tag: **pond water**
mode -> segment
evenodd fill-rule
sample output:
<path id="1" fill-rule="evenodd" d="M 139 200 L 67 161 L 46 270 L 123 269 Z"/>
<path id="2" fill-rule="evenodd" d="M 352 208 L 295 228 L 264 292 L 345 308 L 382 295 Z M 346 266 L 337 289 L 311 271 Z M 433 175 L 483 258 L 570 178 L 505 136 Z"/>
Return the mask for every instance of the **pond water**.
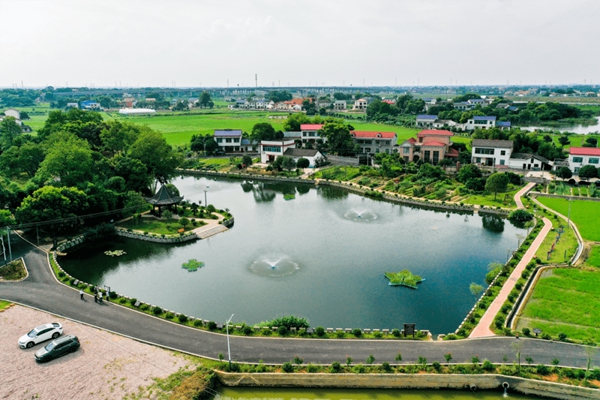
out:
<path id="1" fill-rule="evenodd" d="M 584 125 L 580 124 L 574 125 L 562 125 L 558 127 L 546 126 L 530 126 L 520 127 L 524 130 L 530 131 L 541 130 L 547 130 L 563 132 L 568 132 L 580 134 L 600 133 L 600 118 L 596 117 L 596 124 Z"/>
<path id="2" fill-rule="evenodd" d="M 205 189 L 209 203 L 219 208 L 228 208 L 235 217 L 235 227 L 205 240 L 176 245 L 166 245 L 121 238 L 87 245 L 60 258 L 61 265 L 73 276 L 89 283 L 110 286 L 112 290 L 149 303 L 199 318 L 224 322 L 233 313 L 234 321 L 252 324 L 290 314 L 307 318 L 312 326 L 382 329 L 402 328 L 404 323 L 417 323 L 417 329 L 428 329 L 434 333 L 447 333 L 455 330 L 475 301 L 468 287 L 473 282 L 484 284 L 488 264 L 493 261 L 506 261 L 508 251 L 517 248 L 517 235 L 526 232 L 497 217 L 446 213 L 391 204 L 362 197 L 337 188 L 279 183 L 208 179 L 203 177 L 183 177 L 174 182 L 186 199 L 193 202 L 204 201 Z M 384 272 L 396 272 L 406 268 L 426 279 L 416 289 L 389 286 Z M 205 266 L 192 273 L 182 268 L 182 264 L 192 258 L 204 262 Z M 127 254 L 119 257 L 105 256 L 105 250 L 125 250 Z M 295 193 L 296 199 L 284 201 L 284 193 Z"/>
<path id="3" fill-rule="evenodd" d="M 471 392 L 455 390 L 403 390 L 381 389 L 335 389 L 327 388 L 323 389 L 289 388 L 262 388 L 240 387 L 222 387 L 217 390 L 218 393 L 213 400 L 342 400 L 440 400 L 444 399 L 461 400 L 489 400 L 512 399 L 540 399 L 540 397 L 526 396 L 509 392 L 505 398 L 502 391 L 483 391 Z"/>

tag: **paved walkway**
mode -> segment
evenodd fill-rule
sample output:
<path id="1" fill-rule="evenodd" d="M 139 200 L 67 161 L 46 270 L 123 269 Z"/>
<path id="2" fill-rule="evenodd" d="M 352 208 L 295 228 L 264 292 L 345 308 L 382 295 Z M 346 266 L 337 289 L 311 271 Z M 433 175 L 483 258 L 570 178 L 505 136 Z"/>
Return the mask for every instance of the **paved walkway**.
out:
<path id="1" fill-rule="evenodd" d="M 469 338 L 479 338 L 495 336 L 495 334 L 490 328 L 494 319 L 507 299 L 527 265 L 534 257 L 537 251 L 552 227 L 551 221 L 544 217 L 543 220 L 544 225 L 542 229 L 513 271 L 503 286 L 498 295 L 491 304 L 477 325 L 470 334 Z M 520 210 L 524 208 L 521 197 L 534 187 L 536 183 L 529 183 L 515 195 L 514 200 Z"/>
<path id="2" fill-rule="evenodd" d="M 96 304 L 90 296 L 86 302 L 81 302 L 77 291 L 57 282 L 47 262 L 47 254 L 21 240 L 13 240 L 13 254 L 15 258 L 23 256 L 30 273 L 28 278 L 18 283 L 0 282 L 0 298 L 26 305 L 83 323 L 91 325 L 145 342 L 195 355 L 216 359 L 220 353 L 227 354 L 226 335 L 197 330 L 156 318 L 107 302 L 102 305 Z M 505 356 L 510 364 L 516 358 L 511 345 L 516 339 L 503 337 L 446 341 L 348 340 L 335 340 L 262 338 L 231 336 L 232 359 L 241 362 L 281 363 L 292 360 L 296 355 L 304 359 L 305 363 L 329 364 L 334 361 L 344 362 L 349 355 L 357 362 L 364 362 L 371 353 L 378 363 L 385 362 L 396 363 L 395 357 L 398 352 L 402 353 L 403 363 L 416 363 L 419 357 L 425 357 L 430 361 L 444 361 L 444 354 L 452 353 L 454 362 L 469 362 L 474 355 L 501 364 Z M 536 363 L 550 364 L 555 357 L 560 360 L 560 365 L 580 368 L 585 367 L 587 360 L 584 346 L 533 339 L 519 339 L 523 344 L 522 357 L 532 357 Z M 594 357 L 594 365 L 600 365 L 600 353 Z"/>

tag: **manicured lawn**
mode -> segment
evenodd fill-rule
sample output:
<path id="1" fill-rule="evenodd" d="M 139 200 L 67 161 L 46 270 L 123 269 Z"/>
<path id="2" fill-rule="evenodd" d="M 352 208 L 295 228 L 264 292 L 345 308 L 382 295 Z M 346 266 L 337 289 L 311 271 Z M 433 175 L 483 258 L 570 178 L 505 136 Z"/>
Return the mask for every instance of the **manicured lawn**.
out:
<path id="1" fill-rule="evenodd" d="M 516 204 L 514 201 L 514 196 L 523 186 L 516 187 L 512 185 L 509 185 L 509 191 L 502 193 L 498 193 L 494 201 L 494 194 L 471 195 L 460 201 L 466 204 L 481 205 L 488 207 L 492 207 L 515 208 Z"/>
<path id="2" fill-rule="evenodd" d="M 586 262 L 587 265 L 600 268 L 600 248 L 599 244 L 594 246 L 593 245 L 589 256 Z"/>
<path id="3" fill-rule="evenodd" d="M 538 328 L 556 338 L 559 333 L 565 333 L 570 338 L 578 340 L 590 339 L 596 342 L 600 342 L 600 310 L 597 306 L 597 302 L 600 295 L 600 272 L 575 269 L 554 269 L 539 280 L 518 324 L 519 330 L 526 326 L 531 329 Z"/>
<path id="4" fill-rule="evenodd" d="M 577 226 L 582 236 L 585 240 L 596 241 L 600 241 L 600 202 L 584 200 L 573 200 L 571 206 L 571 219 Z M 569 201 L 559 198 L 553 198 L 539 197 L 538 199 L 541 203 L 568 217 Z"/>
<path id="5" fill-rule="evenodd" d="M 329 168 L 319 171 L 314 174 L 316 178 L 323 179 L 338 180 L 347 181 L 353 179 L 359 175 L 360 171 L 358 167 L 344 167 L 337 166 Z"/>
<path id="6" fill-rule="evenodd" d="M 0 310 L 2 310 L 8 307 L 11 303 L 9 302 L 0 300 Z"/>
<path id="7" fill-rule="evenodd" d="M 176 220 L 172 219 L 168 221 L 163 221 L 150 218 L 141 218 L 136 222 L 132 219 L 118 225 L 128 229 L 130 228 L 134 230 L 159 234 L 172 235 L 177 234 L 182 227 Z M 185 229 L 186 232 L 206 224 L 205 222 L 197 219 L 197 225 L 196 227 L 191 224 L 187 225 Z M 187 219 L 191 220 L 193 217 Z"/>
<path id="8" fill-rule="evenodd" d="M 559 240 L 555 245 L 554 250 L 548 259 L 548 253 L 557 237 L 557 233 L 560 225 L 566 226 L 566 221 L 559 219 L 555 219 L 552 215 L 546 214 L 544 215 L 552 222 L 553 230 L 549 232 L 536 254 L 544 263 L 552 264 L 567 263 L 574 254 L 577 249 L 578 245 L 575 235 L 572 229 L 567 229 L 565 228 Z"/>

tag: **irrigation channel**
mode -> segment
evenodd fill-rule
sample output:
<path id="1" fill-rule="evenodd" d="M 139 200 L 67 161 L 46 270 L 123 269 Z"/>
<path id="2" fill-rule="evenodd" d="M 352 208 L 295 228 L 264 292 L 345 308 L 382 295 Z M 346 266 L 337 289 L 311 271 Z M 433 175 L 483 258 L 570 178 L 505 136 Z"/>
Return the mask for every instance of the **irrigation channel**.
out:
<path id="1" fill-rule="evenodd" d="M 264 388 L 242 387 L 221 387 L 213 400 L 253 400 L 257 399 L 268 400 L 386 400 L 443 400 L 447 399 L 458 400 L 488 400 L 511 399 L 541 399 L 537 396 L 526 396 L 509 391 L 505 396 L 502 390 L 473 392 L 453 390 L 418 390 L 368 389 L 342 389 L 320 388 L 311 389 L 303 388 Z"/>
<path id="2" fill-rule="evenodd" d="M 476 301 L 468 286 L 474 281 L 483 285 L 488 264 L 493 261 L 505 262 L 509 253 L 517 248 L 519 238 L 525 231 L 496 216 L 439 212 L 392 204 L 359 196 L 338 188 L 276 182 L 254 182 L 201 177 L 183 177 L 173 181 L 187 201 L 204 203 L 205 193 L 209 204 L 228 210 L 235 216 L 235 226 L 230 230 L 204 240 L 177 245 L 160 244 L 122 238 L 83 245 L 60 258 L 61 265 L 73 276 L 89 283 L 109 286 L 116 292 L 190 316 L 222 322 L 235 313 L 234 321 L 252 324 L 290 314 L 307 318 L 311 325 L 338 328 L 401 329 L 404 323 L 416 323 L 417 329 L 426 329 L 435 334 L 453 332 Z M 384 272 L 398 272 L 405 269 L 426 279 L 417 289 L 389 286 Z M 181 268 L 191 258 L 206 263 L 194 273 Z M 123 250 L 127 253 L 119 257 L 105 256 L 104 251 Z M 284 200 L 284 194 L 296 194 L 293 200 Z"/>

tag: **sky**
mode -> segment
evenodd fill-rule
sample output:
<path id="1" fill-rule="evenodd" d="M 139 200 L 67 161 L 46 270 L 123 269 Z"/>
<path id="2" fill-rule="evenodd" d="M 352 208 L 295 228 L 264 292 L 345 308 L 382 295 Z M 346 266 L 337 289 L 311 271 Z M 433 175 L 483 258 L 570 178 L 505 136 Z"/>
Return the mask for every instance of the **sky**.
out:
<path id="1" fill-rule="evenodd" d="M 566 84 L 600 83 L 600 0 L 594 0 L 306 0 L 229 0 L 225 1 L 183 0 L 156 1 L 112 0 L 0 0 L 0 87 L 83 86 L 105 87 L 110 86 L 137 87 L 141 86 L 216 87 L 254 86 L 257 73 L 259 86 L 358 86 Z"/>

